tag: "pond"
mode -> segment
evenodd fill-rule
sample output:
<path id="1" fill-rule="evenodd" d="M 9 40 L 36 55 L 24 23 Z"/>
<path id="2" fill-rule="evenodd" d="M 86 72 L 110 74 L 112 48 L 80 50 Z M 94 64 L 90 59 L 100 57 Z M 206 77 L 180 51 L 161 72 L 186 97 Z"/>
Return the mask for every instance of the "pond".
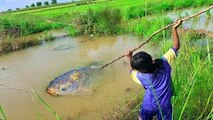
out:
<path id="1" fill-rule="evenodd" d="M 125 53 L 128 49 L 132 49 L 142 42 L 140 38 L 129 35 L 122 35 L 120 36 L 116 36 L 85 38 L 81 37 L 76 38 L 66 37 L 58 38 L 55 41 L 43 44 L 42 46 L 38 46 L 15 52 L 0 57 L 0 66 L 5 68 L 5 70 L 0 69 L 0 83 L 7 86 L 0 86 L 0 102 L 3 106 L 7 115 L 10 120 L 27 120 L 36 119 L 34 105 L 31 96 L 27 93 L 17 89 L 31 90 L 32 87 L 38 94 L 42 96 L 47 103 L 60 115 L 65 119 L 71 118 L 83 120 L 100 119 L 107 111 L 111 111 L 115 105 L 121 104 L 121 103 L 137 94 L 140 86 L 133 82 L 130 77 L 128 70 L 126 58 L 119 61 L 105 68 L 99 75 L 97 83 L 96 82 L 93 89 L 93 94 L 88 96 L 78 96 L 70 95 L 54 97 L 45 92 L 45 90 L 51 80 L 63 73 L 76 68 L 83 67 L 95 62 L 105 63 Z M 42 119 L 54 119 L 52 115 L 47 111 L 37 98 L 33 98 L 37 107 Z M 145 46 L 142 50 L 146 50 L 153 55 L 156 56 L 158 47 L 155 51 L 151 50 L 149 46 Z M 87 42 L 80 43 L 82 40 Z"/>

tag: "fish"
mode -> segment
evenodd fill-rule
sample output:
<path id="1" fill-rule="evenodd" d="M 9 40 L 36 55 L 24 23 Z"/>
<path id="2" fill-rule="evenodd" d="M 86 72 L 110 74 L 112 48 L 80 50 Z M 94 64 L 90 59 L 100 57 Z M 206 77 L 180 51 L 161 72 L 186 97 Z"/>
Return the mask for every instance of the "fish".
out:
<path id="1" fill-rule="evenodd" d="M 79 67 L 81 68 L 71 70 L 57 77 L 51 81 L 50 82 L 47 88 L 46 87 L 46 92 L 54 96 L 66 95 L 71 94 L 76 95 L 80 95 L 80 91 L 91 91 L 84 86 L 89 86 L 89 84 L 92 84 L 95 78 L 94 76 L 97 75 L 98 70 L 99 72 L 99 68 L 96 63 L 92 65 L 87 67 Z"/>

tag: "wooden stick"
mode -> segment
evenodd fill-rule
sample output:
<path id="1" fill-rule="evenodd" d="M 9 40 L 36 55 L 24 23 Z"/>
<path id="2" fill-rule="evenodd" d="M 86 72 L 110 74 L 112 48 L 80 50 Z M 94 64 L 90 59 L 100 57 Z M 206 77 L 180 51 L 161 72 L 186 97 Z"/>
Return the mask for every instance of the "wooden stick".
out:
<path id="1" fill-rule="evenodd" d="M 137 47 L 131 50 L 133 52 L 137 50 L 149 42 L 153 36 L 154 36 L 158 33 L 174 25 L 175 23 L 176 22 L 172 23 L 158 30 L 152 34 L 148 38 L 145 42 L 141 44 Z M 213 8 L 213 5 L 197 13 L 187 17 L 180 19 L 181 21 L 185 21 L 199 15 L 204 13 L 209 10 Z M 122 58 L 126 56 L 127 55 L 123 55 L 107 63 L 101 67 L 100 66 L 100 70 L 117 61 Z"/>

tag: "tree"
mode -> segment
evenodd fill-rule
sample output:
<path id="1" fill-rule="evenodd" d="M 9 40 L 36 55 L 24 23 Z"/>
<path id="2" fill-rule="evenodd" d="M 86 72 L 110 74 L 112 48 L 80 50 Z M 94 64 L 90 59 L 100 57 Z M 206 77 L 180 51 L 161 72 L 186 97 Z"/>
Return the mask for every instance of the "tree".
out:
<path id="1" fill-rule="evenodd" d="M 9 12 L 13 10 L 11 9 L 6 10 Z"/>
<path id="2" fill-rule="evenodd" d="M 16 8 L 16 10 L 20 10 L 20 8 Z"/>
<path id="3" fill-rule="evenodd" d="M 25 8 L 29 8 L 29 5 L 26 5 Z"/>
<path id="4" fill-rule="evenodd" d="M 35 7 L 35 4 L 33 3 L 29 6 L 34 7 Z"/>
<path id="5" fill-rule="evenodd" d="M 57 0 L 51 0 L 51 4 L 57 4 Z"/>
<path id="6" fill-rule="evenodd" d="M 45 6 L 49 5 L 49 3 L 50 2 L 46 1 L 44 3 Z"/>
<path id="7" fill-rule="evenodd" d="M 42 6 L 42 2 L 36 2 L 36 5 L 37 7 Z"/>

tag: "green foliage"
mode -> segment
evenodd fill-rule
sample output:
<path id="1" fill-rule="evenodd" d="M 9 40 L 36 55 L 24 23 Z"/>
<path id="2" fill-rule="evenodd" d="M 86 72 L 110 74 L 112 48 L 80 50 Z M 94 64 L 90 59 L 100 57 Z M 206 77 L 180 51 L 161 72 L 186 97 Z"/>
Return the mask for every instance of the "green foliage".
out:
<path id="1" fill-rule="evenodd" d="M 26 5 L 25 8 L 29 8 L 29 5 Z"/>
<path id="2" fill-rule="evenodd" d="M 96 11 L 92 9 L 87 10 L 87 12 L 83 13 L 77 13 L 75 19 L 73 20 L 73 24 L 75 28 L 76 28 L 78 32 L 79 30 L 79 34 L 84 34 L 88 35 L 93 34 L 114 34 L 118 32 L 120 25 L 121 21 L 121 17 L 120 10 L 116 9 L 113 9 L 105 8 L 99 11 Z"/>
<path id="3" fill-rule="evenodd" d="M 11 9 L 6 10 L 9 12 L 10 12 L 13 10 Z"/>
<path id="4" fill-rule="evenodd" d="M 174 118 L 172 119 L 180 119 L 178 120 L 185 119 L 189 120 L 192 119 L 203 119 L 211 113 L 212 105 L 211 107 L 212 102 L 210 102 L 210 101 L 212 94 L 211 86 L 213 86 L 212 79 L 211 74 L 213 71 L 213 65 L 209 62 L 207 56 L 208 52 L 206 49 L 206 47 L 200 46 L 197 44 L 192 44 L 193 42 L 201 40 L 205 38 L 205 36 L 194 37 L 195 34 L 199 35 L 199 33 L 192 33 L 191 31 L 185 33 L 181 35 L 181 48 L 176 61 L 174 64 L 173 75 L 172 75 L 174 86 L 176 92 L 176 96 L 173 99 L 173 104 Z M 169 49 L 171 45 L 171 41 L 166 41 L 166 42 L 163 46 L 163 50 L 164 52 Z"/>
<path id="5" fill-rule="evenodd" d="M 57 4 L 57 0 L 51 0 L 51 4 Z"/>
<path id="6" fill-rule="evenodd" d="M 33 3 L 29 6 L 31 7 L 35 7 L 35 4 Z"/>
<path id="7" fill-rule="evenodd" d="M 50 4 L 48 3 L 50 2 L 46 1 L 44 2 L 44 6 L 46 6 Z"/>
<path id="8" fill-rule="evenodd" d="M 16 35 L 16 34 L 20 34 L 17 36 L 23 36 L 35 33 L 41 32 L 47 30 L 59 28 L 61 28 L 65 26 L 59 23 L 50 23 L 46 22 L 41 19 L 36 18 L 32 16 L 20 16 L 18 17 L 2 18 L 0 20 L 0 24 L 1 24 L 0 28 L 7 31 L 7 35 L 12 36 L 12 37 Z M 20 19 L 20 21 L 16 20 L 19 19 Z M 12 33 L 9 32 L 11 31 Z M 18 33 L 19 32 L 21 33 Z"/>
<path id="9" fill-rule="evenodd" d="M 42 6 L 42 2 L 36 2 L 36 5 L 37 7 Z"/>
<path id="10" fill-rule="evenodd" d="M 76 36 L 80 34 L 80 33 L 75 27 L 69 26 L 70 27 L 65 27 L 65 29 L 68 33 L 70 36 Z"/>
<path id="11" fill-rule="evenodd" d="M 135 34 L 137 35 L 141 35 L 145 37 L 149 37 L 152 33 L 168 24 L 172 22 L 171 21 L 169 18 L 165 17 L 156 17 L 152 19 L 148 18 L 141 19 L 133 21 L 129 23 L 127 23 L 127 25 L 123 28 L 126 32 L 130 32 Z M 153 39 L 155 39 L 162 38 L 164 34 L 160 33 L 156 35 L 155 35 Z M 165 33 L 164 37 L 169 37 L 170 32 L 168 30 L 163 32 Z"/>
<path id="12" fill-rule="evenodd" d="M 129 7 L 125 10 L 124 15 L 124 19 L 128 20 L 131 19 L 140 18 L 144 16 L 145 16 L 145 11 L 143 7 L 141 6 L 135 6 L 133 7 Z"/>

